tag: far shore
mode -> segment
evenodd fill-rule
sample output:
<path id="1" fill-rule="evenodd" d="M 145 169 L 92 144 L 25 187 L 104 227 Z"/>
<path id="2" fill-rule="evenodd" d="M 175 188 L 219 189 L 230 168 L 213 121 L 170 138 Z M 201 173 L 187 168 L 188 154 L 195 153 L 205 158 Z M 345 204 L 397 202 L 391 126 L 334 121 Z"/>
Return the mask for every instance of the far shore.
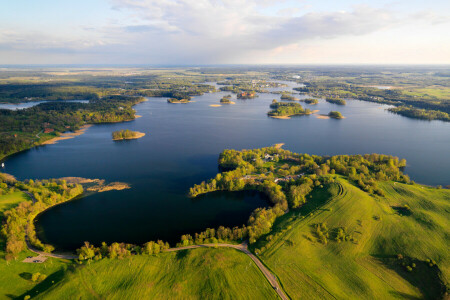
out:
<path id="1" fill-rule="evenodd" d="M 80 129 L 75 131 L 76 132 L 71 132 L 63 133 L 59 136 L 48 140 L 40 144 L 43 145 L 56 144 L 58 141 L 63 140 L 71 139 L 77 136 L 84 134 L 87 129 L 93 125 L 90 124 L 89 124 L 82 126 Z"/>
<path id="2" fill-rule="evenodd" d="M 138 139 L 143 137 L 147 134 L 140 132 L 135 132 L 135 136 L 126 138 L 114 139 L 112 140 L 115 141 L 127 140 L 134 139 Z"/>

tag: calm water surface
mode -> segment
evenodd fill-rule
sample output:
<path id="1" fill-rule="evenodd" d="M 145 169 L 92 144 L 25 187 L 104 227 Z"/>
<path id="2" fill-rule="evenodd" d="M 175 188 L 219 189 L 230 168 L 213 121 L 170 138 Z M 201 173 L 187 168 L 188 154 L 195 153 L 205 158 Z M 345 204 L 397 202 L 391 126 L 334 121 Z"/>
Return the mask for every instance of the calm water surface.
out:
<path id="1" fill-rule="evenodd" d="M 325 114 L 332 110 L 339 110 L 347 118 L 343 120 L 319 119 L 312 115 L 283 120 L 269 118 L 266 114 L 273 98 L 279 99 L 281 95 L 261 94 L 258 98 L 249 100 L 233 100 L 237 104 L 212 107 L 208 105 L 218 104 L 221 97 L 228 94 L 220 92 L 196 97 L 188 104 L 168 104 L 165 98 L 152 98 L 134 107 L 142 117 L 131 122 L 93 126 L 83 135 L 51 145 L 40 147 L 16 155 L 7 159 L 5 171 L 21 178 L 53 178 L 67 176 L 75 176 L 127 182 L 133 187 L 127 190 L 106 192 L 85 197 L 53 208 L 41 215 L 37 223 L 38 234 L 45 241 L 53 244 L 60 249 L 71 249 L 79 247 L 85 240 L 94 243 L 115 241 L 141 243 L 151 240 L 161 239 L 173 242 L 178 241 L 181 234 L 197 232 L 209 227 L 241 225 L 246 222 L 251 211 L 257 207 L 267 206 L 267 201 L 258 193 L 215 193 L 191 200 L 185 196 L 190 187 L 217 174 L 217 157 L 223 149 L 259 148 L 281 142 L 285 143 L 285 148 L 297 152 L 322 155 L 380 153 L 395 155 L 408 161 L 406 172 L 417 182 L 435 185 L 450 185 L 450 124 L 438 121 L 424 121 L 411 119 L 385 112 L 387 106 L 355 100 L 348 100 L 346 106 L 339 106 L 322 101 L 317 105 L 302 104 L 307 108 L 316 109 Z M 111 131 L 127 129 L 145 132 L 146 136 L 140 139 L 114 143 L 111 139 Z"/>

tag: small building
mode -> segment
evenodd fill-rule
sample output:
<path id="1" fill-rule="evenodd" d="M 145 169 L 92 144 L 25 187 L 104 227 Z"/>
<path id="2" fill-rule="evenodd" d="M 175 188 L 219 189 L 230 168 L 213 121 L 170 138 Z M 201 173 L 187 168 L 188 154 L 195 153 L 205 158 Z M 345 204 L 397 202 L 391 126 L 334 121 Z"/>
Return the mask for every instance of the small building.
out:
<path id="1" fill-rule="evenodd" d="M 52 128 L 45 128 L 44 131 L 44 133 L 50 133 L 54 131 L 54 129 Z"/>

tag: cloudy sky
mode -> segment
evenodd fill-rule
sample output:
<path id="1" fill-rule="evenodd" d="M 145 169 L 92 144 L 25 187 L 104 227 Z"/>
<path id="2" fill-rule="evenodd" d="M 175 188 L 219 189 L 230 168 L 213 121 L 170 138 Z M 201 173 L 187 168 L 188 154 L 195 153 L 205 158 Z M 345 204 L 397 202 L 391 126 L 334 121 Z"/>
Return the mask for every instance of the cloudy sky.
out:
<path id="1" fill-rule="evenodd" d="M 319 64 L 336 63 L 391 64 L 450 63 L 450 0 L 379 0 L 375 1 L 357 0 L 84 0 L 71 1 L 51 0 L 0 0 L 0 64 L 170 64 L 174 65 L 211 64 Z"/>

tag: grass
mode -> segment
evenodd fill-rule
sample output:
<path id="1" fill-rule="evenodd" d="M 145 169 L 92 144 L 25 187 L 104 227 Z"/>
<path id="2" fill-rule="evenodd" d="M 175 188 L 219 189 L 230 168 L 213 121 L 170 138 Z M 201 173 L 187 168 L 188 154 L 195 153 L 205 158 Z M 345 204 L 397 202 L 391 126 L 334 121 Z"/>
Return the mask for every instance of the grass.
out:
<path id="1" fill-rule="evenodd" d="M 436 189 L 418 185 L 407 185 L 389 182 L 380 184 L 386 193 L 386 197 L 372 197 L 343 179 L 339 179 L 338 183 L 318 191 L 314 191 L 308 207 L 292 211 L 276 224 L 280 235 L 270 247 L 262 253 L 261 258 L 279 278 L 287 293 L 294 299 L 305 298 L 383 299 L 395 297 L 427 298 L 432 299 L 438 296 L 441 291 L 440 280 L 448 283 L 449 275 L 448 245 L 450 233 L 449 229 L 450 191 Z M 405 271 L 394 258 L 399 253 L 417 260 L 418 267 L 411 272 Z M 320 243 L 314 231 L 314 225 L 325 222 L 330 231 L 327 245 Z M 333 238 L 338 228 L 346 227 L 348 233 L 354 237 L 355 241 L 336 242 Z M 393 207 L 406 205 L 410 206 L 411 216 L 403 216 L 397 213 Z M 427 259 L 434 259 L 439 268 L 432 268 L 421 262 Z M 326 202 L 327 193 L 331 196 Z"/>
<path id="2" fill-rule="evenodd" d="M 58 283 L 51 289 L 39 295 L 38 299 L 88 299 L 92 298 L 113 299 L 208 299 L 259 299 L 276 298 L 276 294 L 257 267 L 245 254 L 233 249 L 219 248 L 215 249 L 194 249 L 160 254 L 159 256 L 137 256 L 120 260 L 114 260 L 106 259 L 76 268 L 75 272 L 69 272 L 62 281 Z"/>
<path id="3" fill-rule="evenodd" d="M 28 256 L 35 256 L 35 254 L 29 251 L 25 251 L 21 253 L 17 260 L 7 262 L 4 258 L 5 241 L 0 238 L 0 299 L 12 299 L 20 296 L 32 289 L 39 286 L 41 291 L 49 287 L 54 278 L 52 280 L 52 273 L 54 277 L 60 270 L 65 269 L 68 263 L 67 261 L 55 259 L 49 259 L 45 262 L 41 264 L 29 263 L 23 263 L 22 260 Z M 5 211 L 12 208 L 22 201 L 30 200 L 28 195 L 22 192 L 18 191 L 11 194 L 0 196 L 0 221 L 3 217 L 4 210 Z M 38 272 L 49 276 L 48 280 L 40 284 L 30 281 L 31 274 Z"/>
<path id="4" fill-rule="evenodd" d="M 405 93 L 406 94 L 419 97 L 427 96 L 433 96 L 439 99 L 446 100 L 450 100 L 450 88 L 446 87 L 436 86 L 437 87 L 420 88 L 418 89 L 406 90 Z"/>
<path id="5" fill-rule="evenodd" d="M 3 215 L 4 211 L 8 210 L 19 204 L 19 203 L 27 200 L 31 200 L 28 195 L 20 191 L 17 191 L 10 194 L 0 196 L 0 221 L 3 217 Z"/>

